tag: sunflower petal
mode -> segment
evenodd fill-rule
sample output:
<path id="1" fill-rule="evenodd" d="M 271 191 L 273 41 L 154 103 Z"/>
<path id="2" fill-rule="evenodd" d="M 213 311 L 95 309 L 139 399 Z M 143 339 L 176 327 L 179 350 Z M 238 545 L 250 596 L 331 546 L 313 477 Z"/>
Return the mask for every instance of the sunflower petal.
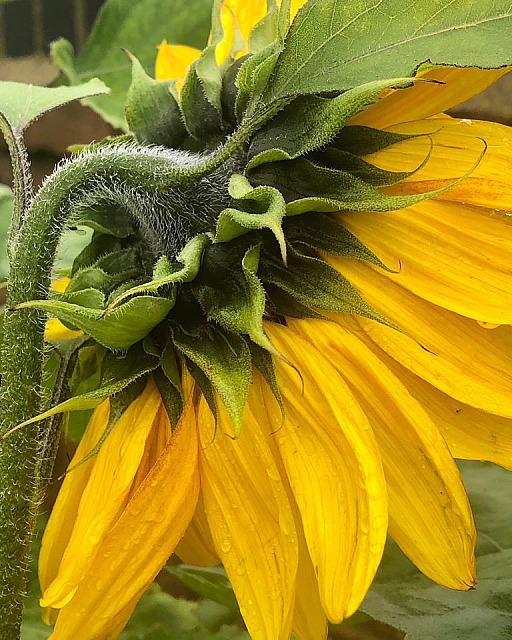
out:
<path id="1" fill-rule="evenodd" d="M 392 127 L 391 132 L 405 134 L 420 135 L 390 146 L 365 158 L 370 163 L 384 169 L 396 171 L 413 171 L 412 175 L 389 190 L 393 193 L 420 193 L 448 186 L 471 169 L 486 145 L 483 157 L 477 166 L 464 181 L 439 195 L 437 199 L 456 201 L 494 209 L 510 210 L 512 196 L 512 185 L 510 177 L 512 170 L 512 129 L 504 125 L 474 120 L 461 120 L 445 116 L 427 120 L 410 122 Z M 427 156 L 428 160 L 422 168 L 414 172 Z"/>
<path id="2" fill-rule="evenodd" d="M 462 459 L 491 461 L 512 471 L 512 420 L 484 412 L 462 403 L 440 391 L 396 362 L 374 344 L 369 343 L 370 347 L 394 374 L 420 403 L 441 432 L 453 456 Z"/>
<path id="3" fill-rule="evenodd" d="M 243 617 L 253 640 L 288 640 L 291 630 L 298 552 L 292 511 L 272 455 L 259 426 L 250 412 L 246 412 L 240 436 L 235 439 L 223 431 L 230 423 L 224 408 L 219 405 L 219 427 L 216 434 L 214 420 L 203 398 L 199 406 L 198 420 L 201 446 L 200 455 L 202 490 L 205 509 L 218 556 L 222 561 L 235 592 Z"/>
<path id="4" fill-rule="evenodd" d="M 43 536 L 38 565 L 40 586 L 43 593 L 57 576 L 62 558 L 73 531 L 80 503 L 78 496 L 81 496 L 89 480 L 94 461 L 92 459 L 79 466 L 73 473 L 68 475 L 59 492 Z M 94 446 L 101 436 L 108 420 L 110 405 L 108 399 L 97 407 L 79 444 L 71 464 L 84 458 Z M 52 608 L 48 607 L 42 614 L 46 624 L 54 623 L 54 617 L 50 612 Z"/>
<path id="5" fill-rule="evenodd" d="M 155 78 L 160 81 L 177 79 L 180 88 L 183 83 L 189 67 L 201 55 L 201 50 L 184 45 L 174 45 L 170 44 L 164 39 L 158 47 L 158 52 L 155 63 Z"/>
<path id="6" fill-rule="evenodd" d="M 318 588 L 317 576 L 313 567 L 303 532 L 298 532 L 299 549 L 299 560 L 297 576 L 296 591 L 293 625 L 293 636 L 298 640 L 326 640 L 328 631 L 327 618 L 323 609 Z"/>
<path id="7" fill-rule="evenodd" d="M 215 549 L 204 510 L 202 498 L 200 497 L 197 504 L 196 511 L 185 534 L 177 546 L 175 552 L 178 557 L 185 563 L 203 567 L 211 567 L 219 564 L 220 561 L 215 551 Z"/>
<path id="8" fill-rule="evenodd" d="M 389 532 L 405 552 L 423 573 L 440 584 L 455 589 L 466 590 L 475 583 L 474 547 L 476 536 L 471 510 L 460 475 L 449 450 L 439 431 L 417 400 L 413 398 L 389 368 L 353 333 L 331 322 L 314 320 L 291 321 L 290 328 L 304 338 L 308 338 L 329 360 L 350 387 L 369 420 L 379 447 L 385 473 L 389 499 Z"/>
<path id="9" fill-rule="evenodd" d="M 196 419 L 193 404 L 190 400 L 165 450 L 128 503 L 117 521 L 102 541 L 87 574 L 70 603 L 60 611 L 56 626 L 51 636 L 52 640 L 89 640 L 93 638 L 116 639 L 126 623 L 137 601 L 171 554 L 193 516 L 199 491 L 199 475 L 197 461 Z"/>
<path id="10" fill-rule="evenodd" d="M 372 306 L 402 329 L 404 333 L 375 321 L 358 319 L 359 324 L 375 343 L 404 366 L 437 388 L 461 402 L 496 415 L 512 418 L 512 329 L 505 327 L 490 330 L 482 328 L 476 322 L 431 304 L 409 292 L 369 266 L 359 261 L 328 257 L 329 262 L 351 281 Z"/>
<path id="11" fill-rule="evenodd" d="M 88 474 L 87 483 L 80 495 L 80 503 L 76 510 L 75 494 L 69 494 L 79 481 L 73 480 L 74 471 L 67 475 L 62 490 L 64 495 L 56 517 L 60 520 L 67 510 L 67 505 L 64 501 L 68 498 L 75 520 L 57 574 L 44 591 L 41 600 L 41 606 L 59 608 L 65 606 L 73 596 L 95 555 L 103 537 L 118 517 L 127 500 L 132 484 L 142 460 L 148 438 L 161 403 L 160 394 L 151 380 L 143 392 L 131 403 L 105 441 L 96 457 L 78 468 L 86 467 Z M 76 454 L 71 464 L 79 463 L 81 459 Z"/>
<path id="12" fill-rule="evenodd" d="M 330 620 L 338 622 L 352 614 L 356 610 L 370 585 L 380 560 L 387 530 L 387 501 L 383 472 L 375 440 L 364 414 L 341 378 L 319 351 L 285 328 L 267 322 L 266 329 L 274 346 L 297 367 L 304 379 L 304 391 L 298 373 L 288 365 L 276 360 L 277 377 L 284 403 L 286 419 L 283 425 L 277 402 L 269 388 L 262 386 L 262 394 L 268 415 L 301 516 L 305 535 L 311 558 L 318 577 L 320 595 L 325 612 Z"/>
<path id="13" fill-rule="evenodd" d="M 512 269 L 510 259 L 512 252 L 512 220 L 506 214 L 461 204 L 431 200 L 423 202 L 403 210 L 392 212 L 365 214 L 350 212 L 339 214 L 338 220 L 389 267 L 397 272 L 387 271 L 385 276 L 430 302 L 475 320 L 500 324 L 512 324 Z"/>
<path id="14" fill-rule="evenodd" d="M 418 82 L 410 88 L 394 91 L 366 110 L 358 114 L 352 119 L 351 124 L 357 124 L 369 126 L 376 128 L 384 128 L 398 123 L 422 119 L 447 110 L 479 93 L 510 71 L 510 66 L 499 69 L 490 69 L 447 67 L 434 69 L 419 76 L 431 80 L 437 80 L 445 84 Z"/>

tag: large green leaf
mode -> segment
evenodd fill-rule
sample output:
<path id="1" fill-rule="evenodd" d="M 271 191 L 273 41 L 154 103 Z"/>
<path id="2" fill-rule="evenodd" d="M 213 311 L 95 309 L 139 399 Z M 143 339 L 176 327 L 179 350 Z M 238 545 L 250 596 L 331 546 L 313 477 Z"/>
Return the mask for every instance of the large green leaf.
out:
<path id="1" fill-rule="evenodd" d="M 170 43 L 201 47 L 206 43 L 209 29 L 212 0 L 108 0 L 100 11 L 91 35 L 83 48 L 75 58 L 70 44 L 64 40 L 57 41 L 53 48 L 53 61 L 64 71 L 70 84 L 75 84 L 96 76 L 100 77 L 111 89 L 111 94 L 106 98 L 94 98 L 87 101 L 90 106 L 115 127 L 127 129 L 124 114 L 125 100 L 131 80 L 131 63 L 121 48 L 129 49 L 140 61 L 146 72 L 153 76 L 157 45 L 165 38 Z"/>
<path id="2" fill-rule="evenodd" d="M 382 564 L 375 581 L 362 606 L 362 610 L 374 618 L 391 625 L 406 633 L 405 640 L 507 640 L 511 637 L 512 621 L 512 530 L 509 517 L 512 512 L 512 474 L 489 463 L 471 463 L 465 462 L 460 464 L 469 494 L 479 535 L 477 549 L 477 572 L 478 582 L 475 589 L 469 592 L 457 592 L 436 585 L 417 571 L 395 544 L 389 542 Z"/>
<path id="3" fill-rule="evenodd" d="M 510 45 L 510 34 L 512 30 L 512 6 L 509 0 L 457 0 L 449 2 L 430 2 L 423 0 L 368 0 L 364 2 L 340 2 L 336 0 L 310 0 L 297 15 L 275 69 L 273 80 L 262 97 L 266 104 L 287 96 L 345 90 L 364 83 L 389 77 L 412 76 L 420 64 L 428 60 L 433 63 L 466 66 L 499 67 L 512 62 L 512 49 Z"/>
<path id="4" fill-rule="evenodd" d="M 98 79 L 94 78 L 83 84 L 71 87 L 64 86 L 51 88 L 16 82 L 10 82 L 4 81 L 0 82 L 0 111 L 6 120 L 10 128 L 20 133 L 41 115 L 60 106 L 72 101 L 90 96 L 108 93 L 108 87 Z"/>

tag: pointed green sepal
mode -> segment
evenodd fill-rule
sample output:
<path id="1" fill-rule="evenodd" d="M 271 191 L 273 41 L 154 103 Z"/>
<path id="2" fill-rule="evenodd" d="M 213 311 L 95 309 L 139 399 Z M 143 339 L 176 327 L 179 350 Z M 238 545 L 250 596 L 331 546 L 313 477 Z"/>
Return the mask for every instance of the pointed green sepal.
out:
<path id="1" fill-rule="evenodd" d="M 179 147 L 187 135 L 181 116 L 178 104 L 170 90 L 171 81 L 158 81 L 148 76 L 139 61 L 131 52 L 127 52 L 132 64 L 132 81 L 128 93 L 125 108 L 125 116 L 129 127 L 141 144 L 156 144 L 174 148 Z"/>
<path id="2" fill-rule="evenodd" d="M 142 339 L 167 316 L 174 303 L 174 299 L 151 296 L 140 296 L 131 299 L 113 310 L 107 316 L 102 308 L 90 308 L 71 303 L 54 300 L 39 300 L 22 303 L 16 308 L 35 308 L 45 311 L 58 318 L 71 328 L 84 331 L 98 342 L 110 349 L 126 349 Z"/>
<path id="3" fill-rule="evenodd" d="M 235 435 L 239 436 L 251 377 L 251 361 L 250 352 L 246 342 L 240 335 L 225 330 L 211 323 L 196 324 L 193 328 L 188 324 L 186 329 L 173 321 L 171 327 L 174 344 L 183 354 L 197 366 L 211 383 L 225 406 L 231 419 Z"/>
<path id="4" fill-rule="evenodd" d="M 258 131 L 252 140 L 249 152 L 248 171 L 264 163 L 294 159 L 331 142 L 349 120 L 359 109 L 372 101 L 384 90 L 391 87 L 403 87 L 411 85 L 411 78 L 393 78 L 369 83 L 345 92 L 334 98 L 325 98 L 314 96 L 299 97 L 286 107 L 273 119 Z"/>
<path id="5" fill-rule="evenodd" d="M 246 251 L 244 247 L 219 244 L 211 247 L 205 253 L 201 271 L 192 284 L 192 291 L 199 302 L 209 321 L 217 322 L 228 331 L 249 335 L 252 341 L 275 354 L 276 351 L 263 331 L 262 320 L 265 309 L 265 292 L 257 274 L 260 250 L 259 246 L 253 246 Z M 230 286 L 221 286 L 228 282 Z"/>
<path id="6" fill-rule="evenodd" d="M 111 353 L 107 355 L 103 363 L 102 379 L 100 386 L 92 391 L 72 397 L 44 412 L 19 425 L 20 428 L 60 413 L 95 408 L 106 398 L 118 394 L 144 375 L 158 368 L 158 359 L 145 354 L 141 345 L 129 350 L 126 355 L 120 358 Z"/>
<path id="7" fill-rule="evenodd" d="M 211 242 L 210 238 L 208 234 L 201 234 L 193 238 L 189 241 L 178 255 L 177 259 L 180 265 L 172 264 L 166 256 L 162 256 L 158 261 L 154 268 L 153 277 L 151 281 L 128 289 L 112 301 L 107 308 L 106 315 L 110 314 L 122 301 L 131 296 L 135 296 L 139 294 L 156 293 L 159 288 L 168 285 L 184 282 L 189 282 L 195 278 L 201 266 L 201 258 L 205 249 Z"/>
<path id="8" fill-rule="evenodd" d="M 304 306 L 368 317 L 389 325 L 389 322 L 368 304 L 349 281 L 324 261 L 318 258 L 302 255 L 294 250 L 289 250 L 289 265 L 285 266 L 274 256 L 267 254 L 261 262 L 259 274 L 263 281 L 274 284 L 293 297 Z"/>

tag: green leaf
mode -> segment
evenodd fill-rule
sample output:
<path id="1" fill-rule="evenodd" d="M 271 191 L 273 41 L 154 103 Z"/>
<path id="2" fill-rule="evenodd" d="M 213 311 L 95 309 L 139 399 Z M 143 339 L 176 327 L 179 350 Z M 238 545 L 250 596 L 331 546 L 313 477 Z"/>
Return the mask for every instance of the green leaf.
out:
<path id="1" fill-rule="evenodd" d="M 205 601 L 193 602 L 176 598 L 162 591 L 157 584 L 153 584 L 142 597 L 125 629 L 120 635 L 119 640 L 249 640 L 248 633 L 239 627 L 233 625 L 233 612 L 229 609 L 211 601 Z"/>
<path id="2" fill-rule="evenodd" d="M 284 49 L 277 63 L 273 78 L 262 98 L 263 102 L 268 104 L 287 96 L 346 90 L 365 83 L 389 77 L 412 76 L 422 62 L 463 66 L 499 67 L 512 62 L 512 52 L 508 35 L 512 29 L 512 9 L 509 0 L 483 0 L 477 3 L 467 0 L 440 3 L 413 0 L 405 7 L 402 0 L 370 0 L 366 3 L 342 2 L 335 0 L 310 0 L 297 15 L 290 29 Z"/>
<path id="3" fill-rule="evenodd" d="M 82 330 L 101 344 L 110 349 L 124 349 L 128 348 L 143 338 L 157 325 L 164 320 L 174 303 L 174 299 L 149 296 L 139 296 L 132 299 L 112 310 L 107 316 L 101 308 L 88 308 L 75 304 L 53 300 L 28 301 L 17 308 L 37 308 L 57 317 L 67 325 Z"/>
<path id="4" fill-rule="evenodd" d="M 479 535 L 477 549 L 477 572 L 478 582 L 474 590 L 467 592 L 457 592 L 436 585 L 421 574 L 405 557 L 394 542 L 388 544 L 381 567 L 373 585 L 361 607 L 367 614 L 406 633 L 405 640 L 508 640 L 512 626 L 512 530 L 510 526 L 510 514 L 512 510 L 512 474 L 489 463 L 473 463 L 465 462 L 460 464 L 472 506 Z"/>
<path id="5" fill-rule="evenodd" d="M 0 82 L 0 112 L 3 116 L 12 130 L 20 133 L 41 115 L 56 108 L 74 100 L 81 99 L 89 96 L 105 94 L 109 91 L 107 86 L 97 78 L 70 88 L 65 86 L 51 88 L 22 83 L 4 81 Z"/>
<path id="6" fill-rule="evenodd" d="M 200 567 L 184 564 L 164 567 L 168 572 L 177 577 L 186 585 L 200 596 L 218 603 L 229 609 L 232 609 L 238 612 L 238 605 L 230 583 L 224 570 L 222 567 Z"/>
<path id="7" fill-rule="evenodd" d="M 132 64 L 132 81 L 128 92 L 125 113 L 128 126 L 141 144 L 154 144 L 175 148 L 180 146 L 187 134 L 176 99 L 170 89 L 171 81 L 158 81 L 149 76 L 135 56 L 129 54 Z"/>
<path id="8" fill-rule="evenodd" d="M 65 73 L 69 84 L 75 84 L 96 76 L 100 77 L 111 89 L 110 96 L 89 99 L 86 103 L 116 128 L 127 129 L 124 113 L 124 107 L 131 80 L 131 64 L 121 49 L 129 49 L 137 58 L 150 76 L 154 76 L 154 65 L 157 52 L 156 48 L 164 38 L 170 43 L 201 47 L 206 43 L 210 24 L 211 0 L 119 0 L 107 0 L 101 8 L 89 39 L 75 58 L 68 52 L 66 58 L 62 54 L 62 44 L 52 50 L 54 62 Z"/>
<path id="9" fill-rule="evenodd" d="M 72 397 L 44 412 L 22 423 L 19 428 L 60 413 L 95 408 L 105 399 L 121 392 L 138 379 L 157 368 L 159 363 L 157 359 L 145 353 L 140 345 L 128 351 L 126 355 L 121 358 L 109 353 L 104 363 L 104 372 L 102 376 L 101 386 L 91 391 Z M 121 396 L 121 402 L 118 406 L 119 411 L 114 412 L 116 421 L 133 397 L 131 393 Z"/>
<path id="10" fill-rule="evenodd" d="M 373 100 L 384 90 L 391 87 L 404 87 L 410 85 L 411 78 L 391 78 L 387 75 L 387 79 L 367 83 L 345 92 L 334 98 L 325 98 L 313 96 L 303 96 L 296 99 L 259 130 L 252 140 L 249 151 L 248 171 L 264 163 L 293 159 L 325 145 L 334 139 L 347 122 L 360 108 Z"/>

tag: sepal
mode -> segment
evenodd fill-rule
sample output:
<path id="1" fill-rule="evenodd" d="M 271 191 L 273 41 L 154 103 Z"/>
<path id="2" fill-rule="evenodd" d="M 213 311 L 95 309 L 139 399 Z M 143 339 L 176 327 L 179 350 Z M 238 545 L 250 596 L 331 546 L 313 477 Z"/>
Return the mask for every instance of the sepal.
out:
<path id="1" fill-rule="evenodd" d="M 174 299 L 145 295 L 133 298 L 114 309 L 106 316 L 103 307 L 89 308 L 76 304 L 55 300 L 48 300 L 30 301 L 18 305 L 17 309 L 26 308 L 33 308 L 42 310 L 58 318 L 69 327 L 76 330 L 82 330 L 101 344 L 112 350 L 126 349 L 145 337 L 152 329 L 165 319 L 174 303 Z M 87 290 L 88 294 L 96 290 Z"/>
<path id="2" fill-rule="evenodd" d="M 283 260 L 286 261 L 286 245 L 281 223 L 286 213 L 286 204 L 281 194 L 277 189 L 267 186 L 261 186 L 254 188 L 246 178 L 239 174 L 235 174 L 230 178 L 229 192 L 233 199 L 239 203 L 241 207 L 253 209 L 253 211 L 246 211 L 234 208 L 227 208 L 219 214 L 214 238 L 214 242 L 228 242 L 251 230 L 270 229 L 278 242 Z"/>
<path id="3" fill-rule="evenodd" d="M 368 83 L 345 92 L 334 98 L 325 98 L 314 96 L 303 96 L 295 99 L 255 134 L 250 144 L 248 171 L 264 163 L 297 158 L 330 143 L 353 115 L 360 109 L 375 99 L 383 91 L 391 87 L 407 87 L 414 81 L 410 78 L 392 78 Z"/>
<path id="4" fill-rule="evenodd" d="M 245 246 L 213 245 L 205 252 L 201 271 L 191 285 L 191 289 L 201 306 L 209 321 L 217 323 L 228 331 L 248 335 L 253 342 L 274 353 L 276 352 L 263 330 L 262 321 L 265 308 L 265 292 L 257 274 L 261 247 L 257 245 L 245 250 Z"/>
<path id="5" fill-rule="evenodd" d="M 173 148 L 179 147 L 188 134 L 182 122 L 179 106 L 170 89 L 171 81 L 157 81 L 147 75 L 139 61 L 131 52 L 127 52 L 132 64 L 132 80 L 125 107 L 125 115 L 128 126 L 135 135 L 139 143 L 161 145 Z"/>
<path id="6" fill-rule="evenodd" d="M 175 347 L 197 366 L 210 382 L 225 406 L 231 419 L 235 435 L 239 435 L 251 377 L 251 358 L 249 349 L 243 337 L 236 333 L 230 332 L 215 324 L 207 321 L 195 302 L 180 305 L 180 317 L 171 317 L 170 328 Z"/>
<path id="7" fill-rule="evenodd" d="M 19 427 L 25 426 L 60 413 L 79 410 L 91 409 L 99 405 L 104 399 L 118 394 L 144 375 L 156 369 L 159 364 L 158 359 L 145 354 L 141 346 L 136 346 L 120 358 L 111 353 L 107 354 L 103 361 L 101 380 L 99 386 L 91 391 L 72 397 L 23 423 Z M 87 354 L 88 358 L 81 358 L 81 370 L 74 372 L 71 383 L 78 384 L 85 372 L 83 368 L 91 358 L 96 358 L 96 353 Z"/>

